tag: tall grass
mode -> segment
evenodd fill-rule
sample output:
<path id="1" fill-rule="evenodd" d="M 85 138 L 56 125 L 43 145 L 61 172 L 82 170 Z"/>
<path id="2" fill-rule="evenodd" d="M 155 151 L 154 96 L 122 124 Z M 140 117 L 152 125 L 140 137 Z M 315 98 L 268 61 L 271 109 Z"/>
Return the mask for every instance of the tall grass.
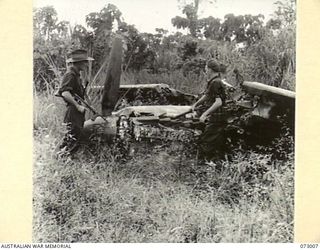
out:
<path id="1" fill-rule="evenodd" d="M 37 242 L 293 242 L 293 154 L 289 154 L 287 160 L 273 160 L 270 154 L 261 154 L 253 152 L 234 152 L 232 161 L 227 160 L 200 164 L 195 160 L 182 153 L 184 149 L 181 145 L 167 143 L 158 145 L 151 148 L 151 144 L 143 145 L 136 144 L 138 152 L 123 162 L 113 145 L 101 145 L 98 153 L 92 154 L 83 148 L 74 160 L 62 160 L 55 157 L 56 148 L 61 141 L 64 128 L 62 124 L 64 104 L 61 100 L 53 96 L 53 92 L 39 94 L 34 92 L 34 169 L 33 173 L 34 189 L 34 201 L 33 240 Z"/>

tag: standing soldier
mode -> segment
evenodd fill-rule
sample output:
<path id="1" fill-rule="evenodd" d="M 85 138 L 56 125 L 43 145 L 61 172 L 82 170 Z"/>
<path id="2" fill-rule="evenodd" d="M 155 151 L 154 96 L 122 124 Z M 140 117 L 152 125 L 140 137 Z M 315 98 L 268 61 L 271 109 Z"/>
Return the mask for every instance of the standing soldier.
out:
<path id="1" fill-rule="evenodd" d="M 228 116 L 225 110 L 226 102 L 226 92 L 223 84 L 221 78 L 221 74 L 225 73 L 227 67 L 214 59 L 207 60 L 206 68 L 207 80 L 208 80 L 206 89 L 204 94 L 192 107 L 194 111 L 198 105 L 197 111 L 198 109 L 201 114 L 199 121 L 206 122 L 206 126 L 204 131 L 199 141 L 200 155 L 201 158 L 212 159 L 216 157 L 220 157 L 221 153 L 225 151 L 226 138 L 225 135 L 225 130 L 227 123 Z"/>
<path id="2" fill-rule="evenodd" d="M 58 95 L 62 97 L 67 104 L 67 108 L 64 119 L 64 123 L 66 123 L 67 127 L 67 132 L 60 147 L 60 155 L 65 153 L 73 155 L 79 147 L 79 143 L 85 138 L 83 131 L 83 126 L 85 119 L 85 107 L 83 106 L 76 100 L 75 95 L 77 95 L 83 99 L 85 95 L 85 89 L 81 83 L 80 74 L 81 71 L 86 72 L 88 67 L 88 61 L 95 59 L 87 56 L 87 51 L 82 49 L 78 49 L 71 52 L 68 56 L 67 62 L 70 66 L 67 71 L 63 77 L 61 85 L 58 91 Z"/>

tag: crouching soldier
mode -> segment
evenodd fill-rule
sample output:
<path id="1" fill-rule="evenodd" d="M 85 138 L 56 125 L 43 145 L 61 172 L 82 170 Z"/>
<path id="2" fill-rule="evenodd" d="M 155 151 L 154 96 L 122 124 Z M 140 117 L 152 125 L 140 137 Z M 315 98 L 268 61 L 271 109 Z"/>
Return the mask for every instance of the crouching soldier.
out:
<path id="1" fill-rule="evenodd" d="M 86 72 L 88 67 L 88 60 L 95 60 L 92 58 L 87 56 L 87 50 L 78 49 L 71 52 L 68 56 L 67 62 L 70 66 L 67 71 L 63 77 L 61 85 L 58 91 L 58 96 L 60 96 L 65 100 L 67 107 L 66 114 L 65 112 L 64 122 L 67 126 L 67 132 L 64 137 L 58 155 L 71 155 L 75 153 L 80 146 L 81 142 L 85 140 L 85 136 L 83 132 L 83 127 L 85 119 L 85 107 L 83 106 L 76 100 L 75 95 L 76 95 L 84 99 L 85 95 L 85 89 L 82 84 L 80 77 L 80 72 L 82 71 Z"/>
<path id="2" fill-rule="evenodd" d="M 207 123 L 204 131 L 200 138 L 199 144 L 200 158 L 211 159 L 220 158 L 226 149 L 226 142 L 225 129 L 227 126 L 228 115 L 225 110 L 226 106 L 226 92 L 221 79 L 221 74 L 225 73 L 227 67 L 214 59 L 207 60 L 206 68 L 207 80 L 208 80 L 206 89 L 204 95 L 192 106 L 193 110 L 200 112 L 200 121 Z"/>

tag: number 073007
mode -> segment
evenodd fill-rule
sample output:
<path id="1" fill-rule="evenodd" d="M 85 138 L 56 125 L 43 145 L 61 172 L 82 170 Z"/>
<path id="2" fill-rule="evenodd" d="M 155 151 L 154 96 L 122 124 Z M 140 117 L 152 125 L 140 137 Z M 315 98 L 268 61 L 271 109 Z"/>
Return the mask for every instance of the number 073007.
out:
<path id="1" fill-rule="evenodd" d="M 318 248 L 319 244 L 300 244 L 300 248 L 306 248 L 311 249 L 314 248 L 312 249 Z"/>

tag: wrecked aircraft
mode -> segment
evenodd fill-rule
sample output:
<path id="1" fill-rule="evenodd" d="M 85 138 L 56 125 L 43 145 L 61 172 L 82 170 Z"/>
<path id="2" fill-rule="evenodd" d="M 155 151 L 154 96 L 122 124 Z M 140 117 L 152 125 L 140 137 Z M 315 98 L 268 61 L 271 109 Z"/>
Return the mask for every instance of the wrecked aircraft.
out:
<path id="1" fill-rule="evenodd" d="M 157 140 L 168 141 L 183 141 L 187 143 L 196 142 L 204 129 L 204 124 L 200 122 L 196 113 L 191 112 L 191 106 L 196 100 L 197 96 L 178 91 L 165 84 L 152 84 L 120 85 L 122 46 L 121 38 L 116 37 L 113 42 L 113 46 L 109 59 L 109 63 L 105 71 L 106 75 L 103 79 L 104 86 L 95 86 L 91 88 L 97 96 L 102 96 L 101 107 L 102 115 L 86 121 L 83 128 L 89 133 L 110 139 L 118 138 L 132 142 L 136 142 L 144 140 L 153 141 Z M 229 127 L 231 141 L 242 139 L 257 143 L 264 141 L 265 137 L 276 137 L 284 124 L 294 130 L 295 92 L 255 82 L 243 82 L 237 91 L 231 85 L 224 81 L 229 97 L 227 101 L 233 115 Z"/>

